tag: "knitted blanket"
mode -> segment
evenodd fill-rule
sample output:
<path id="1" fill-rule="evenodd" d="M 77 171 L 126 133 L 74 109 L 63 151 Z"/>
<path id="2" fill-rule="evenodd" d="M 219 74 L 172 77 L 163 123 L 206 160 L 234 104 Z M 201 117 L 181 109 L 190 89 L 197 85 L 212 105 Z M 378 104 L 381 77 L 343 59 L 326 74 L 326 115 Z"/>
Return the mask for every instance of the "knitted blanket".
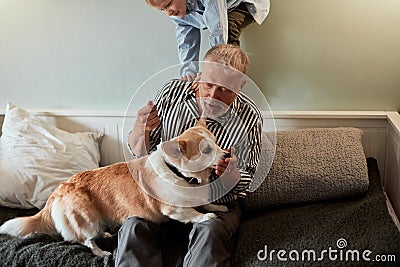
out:
<path id="1" fill-rule="evenodd" d="M 238 235 L 237 245 L 233 257 L 233 266 L 341 266 L 354 266 L 379 265 L 379 262 L 351 261 L 329 260 L 327 252 L 321 261 L 308 260 L 303 262 L 289 260 L 289 255 L 295 258 L 297 254 L 289 251 L 298 251 L 300 256 L 303 251 L 313 250 L 319 253 L 330 248 L 337 251 L 338 258 L 340 256 L 339 241 L 343 247 L 342 254 L 349 250 L 357 250 L 361 252 L 369 250 L 373 253 L 368 256 L 372 258 L 376 255 L 395 255 L 397 262 L 387 262 L 384 266 L 400 266 L 400 234 L 388 213 L 375 160 L 369 158 L 368 163 L 370 184 L 368 192 L 363 196 L 351 199 L 333 200 L 311 204 L 295 205 L 254 211 L 245 213 Z M 6 235 L 0 235 L 0 266 L 83 266 L 114 266 L 114 259 L 116 251 L 116 243 L 114 239 L 108 250 L 114 254 L 107 257 L 97 257 L 87 248 L 81 245 L 63 241 L 61 237 L 57 236 L 37 235 L 23 239 L 13 237 Z M 183 262 L 185 244 L 177 244 L 171 239 L 172 243 L 167 246 L 168 266 Z M 9 219 L 19 216 L 35 214 L 38 210 L 22 210 L 6 208 L 0 208 L 0 224 Z M 278 250 L 285 250 L 287 261 L 280 261 L 277 257 Z M 104 249 L 107 243 L 101 240 L 98 245 Z M 271 250 L 275 250 L 270 261 L 268 257 Z"/>
<path id="2" fill-rule="evenodd" d="M 368 191 L 364 196 L 338 200 L 322 201 L 309 204 L 295 205 L 254 211 L 246 213 L 240 227 L 237 246 L 232 266 L 383 266 L 400 266 L 400 233 L 388 212 L 385 196 L 382 189 L 376 160 L 370 158 L 366 160 L 368 164 L 369 186 Z M 366 261 L 362 257 L 362 253 L 367 254 Z M 282 250 L 279 260 L 277 253 Z M 377 261 L 381 258 L 387 262 Z M 355 259 L 358 252 L 359 260 Z M 389 257 L 396 262 L 389 261 Z M 353 254 L 354 260 L 350 260 Z"/>
<path id="3" fill-rule="evenodd" d="M 5 235 L 0 235 L 0 266 L 36 266 L 40 267 L 49 266 L 67 266 L 74 267 L 79 266 L 83 267 L 90 266 L 114 266 L 114 256 L 112 255 L 102 258 L 94 255 L 89 248 L 79 244 L 64 241 L 61 236 L 41 235 L 34 235 L 30 237 L 22 239 Z M 36 214 L 38 209 L 31 209 L 25 210 L 0 207 L 0 222 L 1 224 L 7 220 L 16 217 Z"/>

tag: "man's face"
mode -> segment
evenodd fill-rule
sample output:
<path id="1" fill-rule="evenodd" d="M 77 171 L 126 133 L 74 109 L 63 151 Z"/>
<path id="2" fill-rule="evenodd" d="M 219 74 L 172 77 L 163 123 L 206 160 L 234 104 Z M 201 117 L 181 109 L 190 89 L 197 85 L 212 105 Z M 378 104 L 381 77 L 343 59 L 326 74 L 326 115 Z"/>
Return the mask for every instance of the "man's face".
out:
<path id="1" fill-rule="evenodd" d="M 205 63 L 200 79 L 197 93 L 198 103 L 203 116 L 210 117 L 218 117 L 227 112 L 245 83 L 245 76 L 244 74 L 229 67 L 220 64 L 209 62 L 211 63 Z"/>
<path id="2" fill-rule="evenodd" d="M 160 0 L 153 6 L 158 9 L 162 11 L 169 16 L 175 16 L 181 18 L 183 18 L 186 14 L 187 5 L 186 0 Z"/>
<path id="3" fill-rule="evenodd" d="M 197 93 L 197 97 L 200 110 L 203 116 L 211 118 L 216 118 L 221 116 L 227 112 L 229 108 L 236 98 L 237 95 L 235 93 L 228 89 L 219 85 L 205 82 L 199 82 L 199 89 Z"/>

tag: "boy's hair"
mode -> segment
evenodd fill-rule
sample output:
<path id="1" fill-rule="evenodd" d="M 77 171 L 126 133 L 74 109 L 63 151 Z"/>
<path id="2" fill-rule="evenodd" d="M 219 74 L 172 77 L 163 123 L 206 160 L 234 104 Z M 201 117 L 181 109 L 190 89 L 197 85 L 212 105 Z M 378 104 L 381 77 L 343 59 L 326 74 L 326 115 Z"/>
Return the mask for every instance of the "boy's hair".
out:
<path id="1" fill-rule="evenodd" d="M 243 73 L 247 72 L 250 62 L 249 58 L 245 52 L 238 46 L 231 44 L 218 44 L 207 51 L 204 57 L 204 60 L 213 62 L 229 66 Z"/>
<path id="2" fill-rule="evenodd" d="M 154 7 L 161 1 L 159 0 L 145 0 L 146 4 L 150 6 Z"/>

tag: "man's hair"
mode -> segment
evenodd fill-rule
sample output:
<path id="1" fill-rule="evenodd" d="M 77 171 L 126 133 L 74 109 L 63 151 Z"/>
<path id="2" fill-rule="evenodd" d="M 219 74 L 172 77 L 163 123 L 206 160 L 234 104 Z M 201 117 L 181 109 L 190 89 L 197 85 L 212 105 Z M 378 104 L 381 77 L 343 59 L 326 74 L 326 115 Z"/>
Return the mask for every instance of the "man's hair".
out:
<path id="1" fill-rule="evenodd" d="M 226 65 L 235 69 L 243 73 L 247 72 L 250 62 L 250 61 L 246 53 L 242 50 L 241 50 L 239 46 L 231 44 L 218 44 L 207 51 L 204 57 L 204 60 Z"/>

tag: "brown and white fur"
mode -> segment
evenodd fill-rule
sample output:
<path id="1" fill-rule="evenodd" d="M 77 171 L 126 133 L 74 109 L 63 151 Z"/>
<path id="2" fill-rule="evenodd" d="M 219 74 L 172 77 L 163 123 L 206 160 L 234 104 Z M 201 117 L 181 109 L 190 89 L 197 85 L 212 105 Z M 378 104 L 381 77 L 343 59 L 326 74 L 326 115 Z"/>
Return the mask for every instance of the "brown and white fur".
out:
<path id="1" fill-rule="evenodd" d="M 127 162 L 123 162 L 93 170 L 81 172 L 71 177 L 68 181 L 61 183 L 51 195 L 43 209 L 34 216 L 15 218 L 4 223 L 0 228 L 0 233 L 23 237 L 36 233 L 54 234 L 59 233 L 66 241 L 78 242 L 92 249 L 93 253 L 100 256 L 110 255 L 110 253 L 102 250 L 97 246 L 94 240 L 99 237 L 107 236 L 103 229 L 109 225 L 122 223 L 132 216 L 138 216 L 155 223 L 161 223 L 171 218 L 185 223 L 192 222 L 201 222 L 217 217 L 214 213 L 201 213 L 192 207 L 176 206 L 161 201 L 144 192 L 138 184 L 142 181 L 157 184 L 157 179 L 167 179 L 169 183 L 190 186 L 186 181 L 172 172 L 165 163 L 165 159 L 179 170 L 184 176 L 197 178 L 201 185 L 208 183 L 210 171 L 219 159 L 224 158 L 225 152 L 215 144 L 215 137 L 205 128 L 204 124 L 200 123 L 198 125 L 185 131 L 181 136 L 158 146 L 157 150 L 150 155 Z M 204 170 L 191 172 L 190 167 L 184 166 L 187 162 L 200 159 L 202 157 L 209 161 L 207 154 L 217 155 Z M 204 206 L 205 210 L 212 211 L 227 211 L 226 207 L 209 204 Z M 199 147 L 201 142 L 204 149 L 200 152 Z M 165 173 L 162 178 L 156 173 Z"/>

